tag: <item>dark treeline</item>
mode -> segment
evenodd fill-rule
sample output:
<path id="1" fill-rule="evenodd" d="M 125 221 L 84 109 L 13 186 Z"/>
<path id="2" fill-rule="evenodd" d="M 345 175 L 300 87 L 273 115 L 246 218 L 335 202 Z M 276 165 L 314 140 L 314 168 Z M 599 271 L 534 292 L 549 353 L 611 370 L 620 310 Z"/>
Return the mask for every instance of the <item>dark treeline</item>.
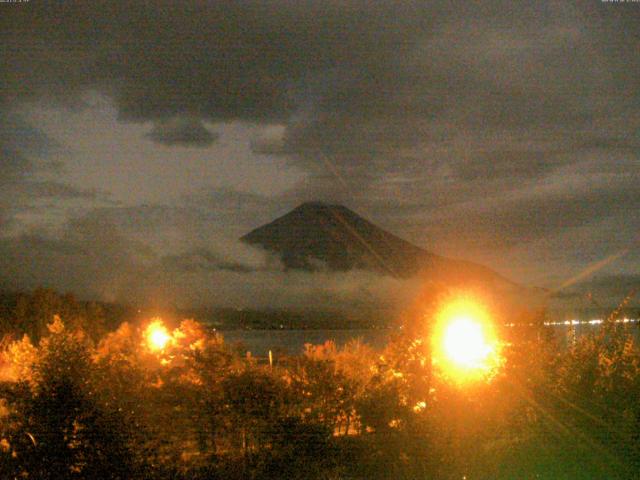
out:
<path id="1" fill-rule="evenodd" d="M 47 327 L 55 314 L 65 319 L 65 325 L 73 330 L 81 329 L 94 339 L 98 339 L 106 333 L 115 329 L 126 319 L 131 319 L 136 311 L 131 307 L 117 304 L 94 301 L 82 301 L 78 299 L 71 293 L 62 294 L 47 288 L 38 288 L 30 292 L 0 292 L 0 331 L 5 334 L 20 335 L 27 334 L 30 338 L 37 341 L 48 332 Z"/>
<path id="2" fill-rule="evenodd" d="M 360 312 L 345 310 L 330 311 L 306 310 L 248 309 L 217 308 L 219 309 L 204 309 L 182 312 L 186 318 L 198 318 L 222 330 L 239 329 L 367 329 L 386 327 L 392 324 L 397 314 L 390 309 L 386 310 L 379 309 L 368 312 Z"/>
<path id="3" fill-rule="evenodd" d="M 30 321 L 15 332 L 6 326 L 0 365 L 0 478 L 67 479 L 454 479 L 464 478 L 635 479 L 640 473 L 640 353 L 626 325 L 607 322 L 599 333 L 571 340 L 568 348 L 559 350 L 547 331 L 534 326 L 502 348 L 503 366 L 485 381 L 462 385 L 433 368 L 428 340 L 429 313 L 404 329 L 380 352 L 355 341 L 338 350 L 332 343 L 308 347 L 303 355 L 278 357 L 271 363 L 242 355 L 220 335 L 193 320 L 185 320 L 155 337 L 148 323 L 123 323 L 110 332 L 86 334 L 81 307 Z"/>
<path id="4" fill-rule="evenodd" d="M 25 333 L 34 339 L 39 339 L 46 331 L 46 326 L 54 314 L 61 315 L 68 327 L 81 328 L 94 339 L 98 339 L 107 332 L 115 329 L 122 321 L 157 315 L 160 310 L 164 316 L 172 319 L 187 318 L 197 318 L 202 322 L 222 330 L 241 329 L 367 329 L 384 327 L 393 323 L 397 313 L 389 309 L 376 308 L 369 311 L 339 310 L 304 310 L 211 308 L 184 309 L 175 307 L 165 307 L 161 309 L 150 307 L 136 307 L 120 304 L 95 301 L 81 301 L 70 293 L 61 294 L 46 288 L 39 288 L 29 292 L 0 292 L 0 331 L 21 334 Z"/>

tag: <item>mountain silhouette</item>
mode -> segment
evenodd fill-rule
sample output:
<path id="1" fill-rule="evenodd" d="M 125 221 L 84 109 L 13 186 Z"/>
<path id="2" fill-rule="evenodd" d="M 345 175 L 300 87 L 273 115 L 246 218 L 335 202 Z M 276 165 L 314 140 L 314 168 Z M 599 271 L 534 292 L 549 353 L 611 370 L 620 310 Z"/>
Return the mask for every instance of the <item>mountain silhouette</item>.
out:
<path id="1" fill-rule="evenodd" d="M 500 287 L 515 287 L 516 285 L 487 267 L 467 261 L 450 259 L 429 252 L 380 228 L 344 206 L 307 201 L 283 216 L 246 234 L 240 240 L 279 256 L 285 268 L 313 271 L 319 270 L 344 271 L 356 269 L 370 271 L 399 278 L 407 278 L 420 275 L 435 281 L 453 284 L 481 284 L 489 288 Z"/>
<path id="2" fill-rule="evenodd" d="M 430 256 L 427 252 L 396 236 L 379 228 L 344 206 L 327 204 L 316 202 L 309 202 L 301 205 L 285 215 L 252 231 L 240 239 L 245 242 L 279 255 L 285 267 L 289 269 L 316 270 L 324 268 L 329 270 L 342 271 L 356 269 L 369 270 L 388 275 L 405 277 L 417 273 L 416 262 Z"/>

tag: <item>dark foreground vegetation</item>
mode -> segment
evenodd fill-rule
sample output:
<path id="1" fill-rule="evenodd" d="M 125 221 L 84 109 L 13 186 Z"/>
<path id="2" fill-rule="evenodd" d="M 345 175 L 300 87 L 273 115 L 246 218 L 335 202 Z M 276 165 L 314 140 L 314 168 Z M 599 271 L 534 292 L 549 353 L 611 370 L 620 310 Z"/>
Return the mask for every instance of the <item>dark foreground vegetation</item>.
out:
<path id="1" fill-rule="evenodd" d="M 303 355 L 266 360 L 243 356 L 216 333 L 189 319 L 167 330 L 170 337 L 160 349 L 151 342 L 147 325 L 123 323 L 113 331 L 89 321 L 96 311 L 39 311 L 24 306 L 24 325 L 5 324 L 0 367 L 0 479 L 459 479 L 463 478 L 622 479 L 640 479 L 640 351 L 628 329 L 637 327 L 606 322 L 597 334 L 570 340 L 565 350 L 541 326 L 522 330 L 503 347 L 503 366 L 490 380 L 461 385 L 433 370 L 428 344 L 429 314 L 401 331 L 383 351 L 374 351 L 356 341 L 338 350 L 332 343 L 308 347 Z"/>

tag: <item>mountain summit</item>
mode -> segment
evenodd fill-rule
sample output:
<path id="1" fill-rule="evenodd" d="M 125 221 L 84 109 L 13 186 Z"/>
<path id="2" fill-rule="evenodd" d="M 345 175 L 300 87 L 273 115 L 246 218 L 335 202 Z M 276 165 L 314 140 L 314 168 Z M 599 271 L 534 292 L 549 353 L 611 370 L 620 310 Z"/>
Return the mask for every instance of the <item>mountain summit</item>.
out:
<path id="1" fill-rule="evenodd" d="M 397 277 L 408 277 L 416 273 L 421 265 L 434 256 L 418 247 L 376 226 L 346 207 L 318 202 L 308 202 L 301 205 L 270 223 L 255 229 L 240 239 L 246 243 L 263 248 L 280 256 L 285 267 L 291 269 L 315 270 L 324 268 L 339 271 L 355 269 L 369 270 Z"/>
<path id="2" fill-rule="evenodd" d="M 355 269 L 367 270 L 399 278 L 407 278 L 419 275 L 431 281 L 457 285 L 467 284 L 482 285 L 490 289 L 510 289 L 518 286 L 487 267 L 467 261 L 446 258 L 429 252 L 380 228 L 344 206 L 314 202 L 302 204 L 283 216 L 246 234 L 241 240 L 254 246 L 260 247 L 279 256 L 287 269 L 344 271 Z"/>

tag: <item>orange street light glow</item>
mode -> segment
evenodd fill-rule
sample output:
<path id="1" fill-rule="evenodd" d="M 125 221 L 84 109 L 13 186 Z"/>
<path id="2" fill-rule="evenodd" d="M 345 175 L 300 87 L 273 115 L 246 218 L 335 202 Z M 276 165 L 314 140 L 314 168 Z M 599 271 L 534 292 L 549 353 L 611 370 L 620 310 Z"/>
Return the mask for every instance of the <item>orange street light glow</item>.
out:
<path id="1" fill-rule="evenodd" d="M 147 340 L 148 347 L 152 350 L 162 350 L 167 344 L 171 338 L 166 328 L 160 319 L 154 319 L 147 327 L 145 331 L 145 336 Z"/>
<path id="2" fill-rule="evenodd" d="M 465 298 L 456 300 L 445 306 L 438 314 L 432 343 L 433 349 L 433 362 L 440 370 L 443 375 L 461 383 L 474 380 L 489 379 L 500 365 L 501 361 L 498 341 L 489 314 L 481 305 L 470 299 Z"/>
<path id="3" fill-rule="evenodd" d="M 492 347 L 487 343 L 482 329 L 482 325 L 470 318 L 466 317 L 454 318 L 446 327 L 443 340 L 444 344 L 444 349 L 448 357 L 456 363 L 469 368 L 480 367 L 492 351 Z"/>

